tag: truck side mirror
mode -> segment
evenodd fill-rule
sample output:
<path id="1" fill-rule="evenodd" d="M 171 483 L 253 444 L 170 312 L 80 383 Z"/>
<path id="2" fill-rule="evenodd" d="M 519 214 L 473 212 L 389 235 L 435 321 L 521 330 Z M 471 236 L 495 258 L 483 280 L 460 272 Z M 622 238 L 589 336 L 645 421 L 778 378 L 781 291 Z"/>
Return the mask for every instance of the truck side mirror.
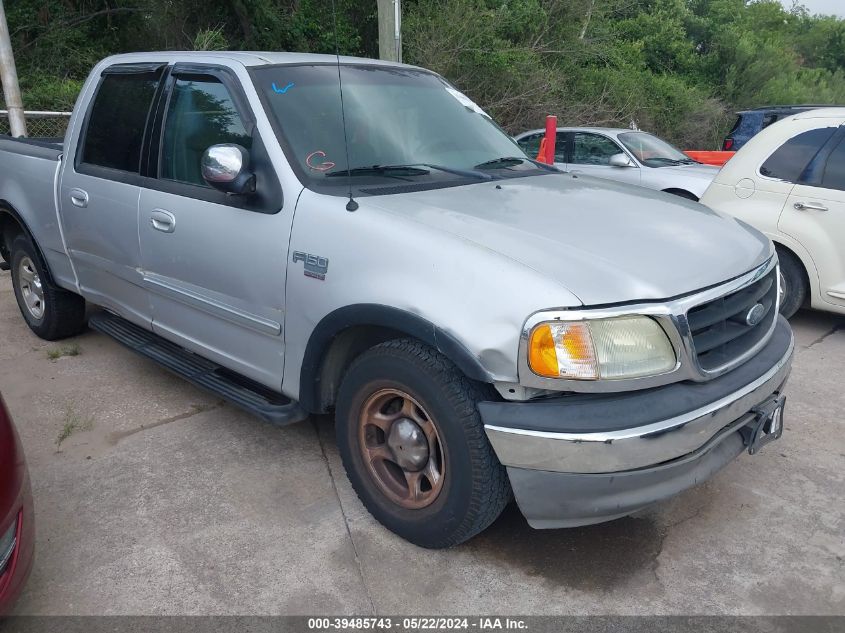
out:
<path id="1" fill-rule="evenodd" d="M 256 180 L 255 175 L 250 169 L 250 159 L 249 154 L 245 148 L 236 144 L 218 144 L 210 147 L 203 153 L 201 161 L 201 171 L 203 179 L 212 187 L 230 194 L 246 194 L 255 192 Z"/>
<path id="2" fill-rule="evenodd" d="M 628 168 L 636 166 L 632 161 L 627 155 L 623 153 L 612 155 L 609 160 L 609 165 L 613 167 Z"/>

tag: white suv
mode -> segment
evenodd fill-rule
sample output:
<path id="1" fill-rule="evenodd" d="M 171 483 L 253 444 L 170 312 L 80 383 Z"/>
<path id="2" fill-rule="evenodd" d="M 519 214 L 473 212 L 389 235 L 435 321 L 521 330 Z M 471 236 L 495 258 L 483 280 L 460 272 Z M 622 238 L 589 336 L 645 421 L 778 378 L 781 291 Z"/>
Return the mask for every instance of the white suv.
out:
<path id="1" fill-rule="evenodd" d="M 702 197 L 701 202 L 716 210 L 737 217 L 762 231 L 776 243 L 781 267 L 781 312 L 788 318 L 806 303 L 817 309 L 845 313 L 845 126 L 845 108 L 829 108 L 800 113 L 768 127 L 752 139 L 728 162 Z"/>

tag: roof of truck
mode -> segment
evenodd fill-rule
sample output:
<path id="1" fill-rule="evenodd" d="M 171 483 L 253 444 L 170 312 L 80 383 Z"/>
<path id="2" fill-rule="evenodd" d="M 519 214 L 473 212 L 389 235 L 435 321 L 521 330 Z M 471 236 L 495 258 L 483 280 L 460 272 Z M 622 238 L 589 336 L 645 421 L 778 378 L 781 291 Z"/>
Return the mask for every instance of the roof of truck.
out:
<path id="1" fill-rule="evenodd" d="M 237 61 L 248 67 L 279 64 L 305 64 L 337 63 L 337 57 L 332 54 L 320 54 L 289 52 L 227 51 L 157 51 L 153 52 L 130 53 L 115 55 L 102 60 L 108 64 L 150 62 L 162 61 L 173 62 L 208 61 L 216 59 L 227 59 Z M 341 63 L 413 67 L 409 65 L 376 59 L 344 56 L 340 56 Z"/>

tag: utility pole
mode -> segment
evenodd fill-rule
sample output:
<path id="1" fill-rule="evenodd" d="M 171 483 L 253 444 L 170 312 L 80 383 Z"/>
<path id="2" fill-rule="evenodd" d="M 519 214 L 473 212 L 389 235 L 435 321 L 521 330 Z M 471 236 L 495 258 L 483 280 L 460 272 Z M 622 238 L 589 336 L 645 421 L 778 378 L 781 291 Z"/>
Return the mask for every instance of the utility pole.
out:
<path id="1" fill-rule="evenodd" d="M 26 136 L 26 126 L 22 102 L 9 32 L 2 0 L 0 0 L 0 76 L 10 124 L 10 129 L 12 137 Z"/>
<path id="2" fill-rule="evenodd" d="M 379 59 L 398 62 L 402 62 L 401 23 L 401 0 L 378 0 L 379 41 Z"/>

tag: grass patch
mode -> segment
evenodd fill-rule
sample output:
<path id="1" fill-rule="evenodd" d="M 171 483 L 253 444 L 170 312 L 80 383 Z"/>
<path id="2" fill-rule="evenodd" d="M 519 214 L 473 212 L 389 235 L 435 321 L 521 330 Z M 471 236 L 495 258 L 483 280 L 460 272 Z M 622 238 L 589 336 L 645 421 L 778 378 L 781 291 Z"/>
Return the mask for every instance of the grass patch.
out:
<path id="1" fill-rule="evenodd" d="M 46 351 L 48 359 L 54 361 L 60 358 L 78 356 L 81 350 L 78 344 L 74 343 L 52 348 Z"/>
<path id="2" fill-rule="evenodd" d="M 56 442 L 57 451 L 59 450 L 63 442 L 72 436 L 75 432 L 90 430 L 94 425 L 94 419 L 92 415 L 85 416 L 76 411 L 72 405 L 68 405 L 65 410 L 64 415 L 64 424 L 57 437 Z"/>

